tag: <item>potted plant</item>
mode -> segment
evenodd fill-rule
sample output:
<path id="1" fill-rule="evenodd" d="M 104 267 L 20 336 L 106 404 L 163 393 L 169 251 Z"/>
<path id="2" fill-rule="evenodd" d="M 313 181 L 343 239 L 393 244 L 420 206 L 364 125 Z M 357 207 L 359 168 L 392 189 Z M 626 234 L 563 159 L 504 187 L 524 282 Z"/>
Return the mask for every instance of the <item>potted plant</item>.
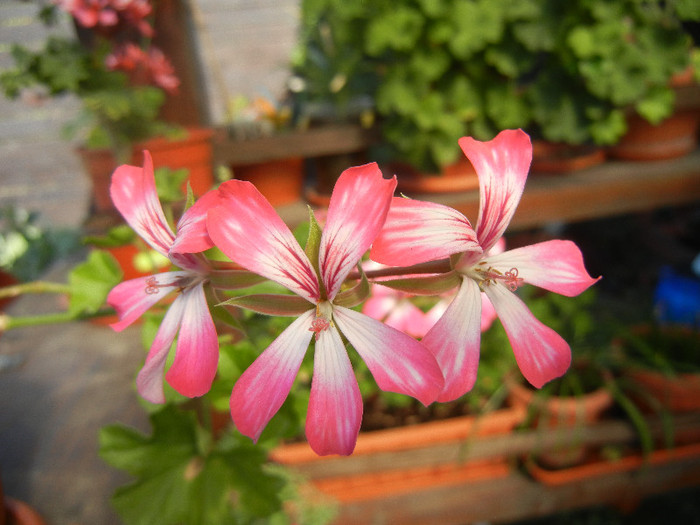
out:
<path id="1" fill-rule="evenodd" d="M 205 155 L 206 172 L 190 174 L 206 177 L 204 183 L 192 182 L 198 195 L 212 186 L 210 133 L 189 133 L 160 119 L 160 111 L 167 97 L 176 95 L 179 81 L 167 57 L 151 43 L 153 31 L 150 21 L 154 11 L 149 2 L 110 2 L 97 5 L 68 2 L 58 2 L 45 6 L 38 15 L 49 25 L 56 23 L 59 17 L 70 16 L 75 29 L 75 38 L 50 36 L 39 51 L 13 44 L 11 51 L 15 65 L 0 75 L 0 84 L 6 96 L 16 99 L 25 89 L 39 92 L 39 97 L 74 95 L 82 101 L 82 111 L 67 127 L 66 132 L 82 141 L 78 150 L 93 181 L 94 191 L 93 207 L 99 212 L 111 212 L 113 208 L 107 190 L 111 174 L 118 163 L 127 162 L 141 163 L 141 149 L 152 149 L 159 163 L 175 169 L 190 166 L 173 159 L 171 140 L 187 137 L 205 145 L 209 153 Z M 153 142 L 143 143 L 155 137 L 164 137 Z M 188 151 L 186 156 L 193 158 L 193 151 Z"/>
<path id="2" fill-rule="evenodd" d="M 629 107 L 645 119 L 656 123 L 671 114 L 674 94 L 669 86 L 671 75 L 689 66 L 691 41 L 680 22 L 698 18 L 699 14 L 681 2 L 581 2 L 555 3 L 545 0 L 533 0 L 517 3 L 481 1 L 465 2 L 405 2 L 399 7 L 387 1 L 361 7 L 346 7 L 338 1 L 308 2 L 306 22 L 309 28 L 324 20 L 334 38 L 334 50 L 348 50 L 350 65 L 360 62 L 358 54 L 375 69 L 366 91 L 374 98 L 388 156 L 409 162 L 414 168 L 435 173 L 458 159 L 457 138 L 466 135 L 489 140 L 498 129 L 524 127 L 537 139 L 573 145 L 608 145 L 616 143 L 627 129 L 626 111 Z M 534 171 L 543 166 L 535 154 Z M 593 155 L 600 162 L 599 151 Z"/>

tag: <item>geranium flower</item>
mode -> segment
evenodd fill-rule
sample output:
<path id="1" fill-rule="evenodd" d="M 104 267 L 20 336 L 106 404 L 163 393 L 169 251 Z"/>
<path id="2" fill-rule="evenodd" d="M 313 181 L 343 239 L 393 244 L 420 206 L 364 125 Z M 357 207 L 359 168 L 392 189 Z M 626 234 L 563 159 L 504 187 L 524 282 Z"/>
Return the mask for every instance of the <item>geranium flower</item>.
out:
<path id="1" fill-rule="evenodd" d="M 526 379 L 536 387 L 564 374 L 570 365 L 571 353 L 569 345 L 554 331 L 537 320 L 514 292 L 522 285 L 529 283 L 554 292 L 569 296 L 578 295 L 598 280 L 589 276 L 584 267 L 581 252 L 573 242 L 561 240 L 552 240 L 492 255 L 488 253 L 502 236 L 513 215 L 523 191 L 532 157 L 532 147 L 529 137 L 522 130 L 506 130 L 490 142 L 480 142 L 468 137 L 460 139 L 459 144 L 477 171 L 480 184 L 480 205 L 476 234 L 481 251 L 465 251 L 462 247 L 473 231 L 469 222 L 460 212 L 443 205 L 395 197 L 385 226 L 373 246 L 370 257 L 383 264 L 406 266 L 451 256 L 453 270 L 461 277 L 461 284 L 456 296 L 442 317 L 421 341 L 435 354 L 445 376 L 445 387 L 437 401 L 453 400 L 470 390 L 476 379 L 479 356 L 480 334 L 481 291 L 486 294 L 502 322 L 510 340 L 519 367 Z"/>
<path id="2" fill-rule="evenodd" d="M 217 246 L 236 263 L 284 286 L 298 295 L 268 298 L 267 306 L 258 310 L 266 313 L 300 315 L 241 376 L 234 387 L 230 402 L 232 418 L 239 431 L 257 441 L 263 429 L 285 400 L 311 340 L 315 336 L 314 368 L 306 426 L 306 436 L 311 447 L 318 454 L 351 454 L 354 448 L 362 419 L 362 399 L 339 329 L 366 363 L 381 389 L 412 395 L 425 404 L 432 402 L 442 388 L 442 375 L 434 357 L 425 347 L 407 335 L 349 308 L 346 292 L 341 290 L 342 283 L 368 249 L 384 222 L 396 184 L 396 179 L 385 180 L 375 163 L 346 170 L 339 179 L 332 194 L 326 222 L 314 255 L 307 256 L 277 213 L 252 184 L 237 180 L 228 181 L 220 186 L 221 206 L 210 211 L 207 222 L 209 233 Z M 244 297 L 239 304 L 246 306 Z M 256 303 L 252 297 L 247 304 Z"/>
<path id="3" fill-rule="evenodd" d="M 176 75 L 173 66 L 160 49 L 151 46 L 147 51 L 132 43 L 127 43 L 119 47 L 105 58 L 105 65 L 110 70 L 125 71 L 134 85 L 156 85 L 171 93 L 176 93 L 181 82 Z"/>
<path id="4" fill-rule="evenodd" d="M 113 175 L 110 189 L 113 202 L 128 224 L 156 251 L 169 258 L 172 263 L 182 269 L 126 281 L 116 286 L 108 296 L 107 301 L 117 312 L 119 321 L 111 325 L 114 330 L 121 331 L 138 319 L 144 312 L 172 292 L 179 294 L 170 306 L 153 342 L 143 367 L 137 377 L 138 392 L 146 399 L 155 403 L 165 402 L 162 379 L 166 360 L 172 343 L 179 329 L 175 358 L 165 377 L 169 384 L 178 392 L 189 397 L 201 396 L 209 390 L 216 371 L 218 360 L 218 340 L 214 324 L 205 298 L 204 285 L 208 281 L 211 268 L 202 256 L 194 253 L 178 253 L 178 249 L 193 252 L 203 251 L 213 246 L 206 232 L 204 220 L 209 207 L 217 203 L 217 194 L 213 191 L 203 196 L 180 218 L 175 236 L 168 224 L 157 196 L 151 154 L 145 151 L 143 168 L 125 165 L 118 167 Z"/>

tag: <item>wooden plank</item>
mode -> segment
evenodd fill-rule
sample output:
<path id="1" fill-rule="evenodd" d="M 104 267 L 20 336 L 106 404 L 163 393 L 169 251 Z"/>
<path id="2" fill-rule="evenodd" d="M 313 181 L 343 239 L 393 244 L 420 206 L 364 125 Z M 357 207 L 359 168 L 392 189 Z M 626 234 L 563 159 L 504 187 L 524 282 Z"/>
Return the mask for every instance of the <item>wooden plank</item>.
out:
<path id="1" fill-rule="evenodd" d="M 600 166 L 566 174 L 555 175 L 531 174 L 517 210 L 508 231 L 520 230 L 556 222 L 573 222 L 653 210 L 661 207 L 688 204 L 700 201 L 700 149 L 687 156 L 667 161 L 649 162 L 633 162 L 609 161 Z M 410 195 L 411 198 L 436 202 L 451 206 L 464 213 L 475 226 L 479 207 L 479 191 L 471 191 L 462 193 Z M 289 225 L 296 225 L 308 219 L 306 204 L 299 202 L 279 209 L 280 215 Z"/>
<path id="2" fill-rule="evenodd" d="M 215 163 L 219 165 L 242 165 L 290 157 L 300 157 L 309 158 L 335 154 L 349 153 L 359 151 L 367 147 L 377 139 L 377 129 L 366 129 L 356 125 L 334 125 L 300 131 L 287 132 L 265 137 L 247 140 L 236 140 L 229 138 L 225 128 L 218 129 L 214 137 Z"/>

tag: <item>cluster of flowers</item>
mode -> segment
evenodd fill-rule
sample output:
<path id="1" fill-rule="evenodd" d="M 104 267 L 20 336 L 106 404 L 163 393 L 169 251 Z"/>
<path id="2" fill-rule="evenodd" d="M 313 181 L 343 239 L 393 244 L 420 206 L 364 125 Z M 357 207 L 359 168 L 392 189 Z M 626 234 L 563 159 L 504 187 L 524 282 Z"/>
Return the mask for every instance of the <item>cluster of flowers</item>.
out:
<path id="1" fill-rule="evenodd" d="M 114 43 L 114 49 L 105 59 L 105 65 L 109 70 L 126 72 L 133 85 L 155 85 L 171 93 L 176 93 L 180 83 L 170 62 L 161 50 L 150 44 L 145 49 L 132 41 L 140 37 L 153 38 L 154 30 L 148 19 L 153 10 L 149 0 L 54 0 L 57 6 L 71 15 L 79 26 L 90 29 L 102 37 Z"/>
<path id="2" fill-rule="evenodd" d="M 352 454 L 362 419 L 362 400 L 341 333 L 361 356 L 381 389 L 411 395 L 425 404 L 454 400 L 469 391 L 475 383 L 479 356 L 482 302 L 485 295 L 504 325 L 523 375 L 537 388 L 566 372 L 571 360 L 570 346 L 555 332 L 538 321 L 514 292 L 526 283 L 572 297 L 597 282 L 585 270 L 580 250 L 571 241 L 553 240 L 498 253 L 496 247 L 512 217 L 523 190 L 531 162 L 532 148 L 529 137 L 522 130 L 506 130 L 487 143 L 464 137 L 458 142 L 479 175 L 481 199 L 476 228 L 457 210 L 438 204 L 394 196 L 397 178 L 385 179 L 375 163 L 347 169 L 336 182 L 322 230 L 312 215 L 309 241 L 303 250 L 279 215 L 250 182 L 230 180 L 203 196 L 182 215 L 175 234 L 168 225 L 156 195 L 151 158 L 145 151 L 144 167 L 120 166 L 113 176 L 111 191 L 117 209 L 144 240 L 182 269 L 125 282 L 114 288 L 107 299 L 121 318 L 112 328 L 122 330 L 171 291 L 179 292 L 164 319 L 137 380 L 140 395 L 153 402 L 164 402 L 162 377 L 168 352 L 179 329 L 174 361 L 164 377 L 173 388 L 186 396 L 200 396 L 209 390 L 218 364 L 218 339 L 205 294 L 205 287 L 236 287 L 235 274 L 246 270 L 284 286 L 296 295 L 243 295 L 228 302 L 266 314 L 298 316 L 242 375 L 233 388 L 230 404 L 232 418 L 239 431 L 255 440 L 286 399 L 310 341 L 315 338 L 314 367 L 306 426 L 306 439 L 317 454 Z M 414 294 L 440 295 L 452 291 L 454 297 L 420 341 L 353 308 L 367 299 L 372 272 L 365 273 L 359 263 L 369 249 L 371 260 L 389 267 L 381 269 L 382 285 Z M 240 268 L 227 278 L 201 253 L 215 245 Z"/>

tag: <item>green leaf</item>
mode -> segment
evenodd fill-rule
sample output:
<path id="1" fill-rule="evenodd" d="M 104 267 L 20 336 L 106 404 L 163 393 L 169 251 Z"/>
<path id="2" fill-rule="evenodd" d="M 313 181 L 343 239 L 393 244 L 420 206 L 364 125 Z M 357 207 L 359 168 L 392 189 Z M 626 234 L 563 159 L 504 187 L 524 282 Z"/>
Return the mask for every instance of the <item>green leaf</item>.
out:
<path id="1" fill-rule="evenodd" d="M 70 294 L 69 311 L 73 316 L 83 313 L 93 313 L 99 310 L 105 303 L 107 296 L 112 288 L 118 284 L 121 279 L 122 273 L 115 259 L 105 251 L 95 250 L 89 254 L 87 261 L 75 267 L 69 275 Z"/>

